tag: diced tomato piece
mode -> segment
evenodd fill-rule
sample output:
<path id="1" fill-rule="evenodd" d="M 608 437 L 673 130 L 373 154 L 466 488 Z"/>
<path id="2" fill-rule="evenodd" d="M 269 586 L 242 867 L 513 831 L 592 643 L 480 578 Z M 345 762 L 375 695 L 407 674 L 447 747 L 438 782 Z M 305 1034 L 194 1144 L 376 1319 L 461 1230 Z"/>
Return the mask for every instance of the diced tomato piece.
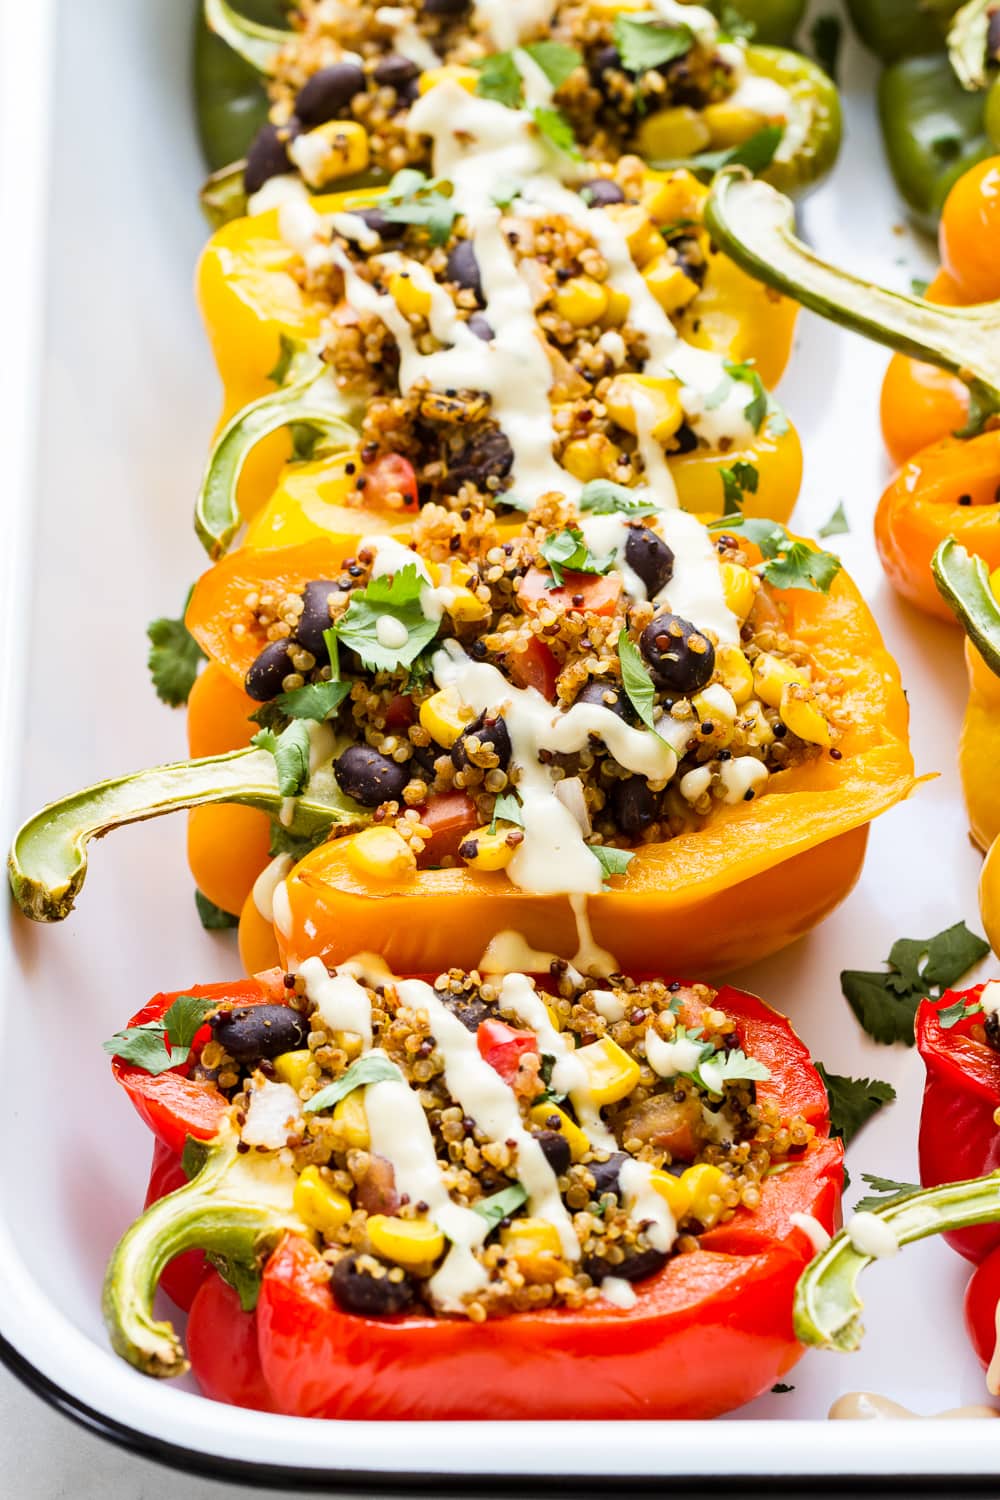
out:
<path id="1" fill-rule="evenodd" d="M 623 580 L 618 572 L 602 576 L 577 573 L 565 573 L 565 585 L 551 588 L 552 576 L 547 570 L 532 568 L 525 576 L 518 591 L 519 602 L 526 607 L 542 602 L 551 602 L 555 607 L 567 610 L 573 609 L 605 616 L 614 615 L 621 593 Z"/>
<path id="2" fill-rule="evenodd" d="M 432 798 L 420 811 L 421 822 L 432 831 L 418 862 L 424 868 L 439 865 L 446 855 L 456 856 L 462 841 L 480 824 L 475 804 L 465 792 L 457 791 L 440 794 Z"/>
<path id="3" fill-rule="evenodd" d="M 390 700 L 385 713 L 385 722 L 386 728 L 395 731 L 408 729 L 416 720 L 416 711 L 412 698 L 408 695 L 397 694 Z"/>
<path id="4" fill-rule="evenodd" d="M 535 636 L 522 649 L 508 653 L 507 661 L 510 674 L 516 685 L 523 687 L 533 687 L 551 702 L 555 697 L 555 688 L 559 670 L 557 660 L 549 648 Z"/>
<path id="5" fill-rule="evenodd" d="M 490 1019 L 480 1023 L 477 1032 L 477 1042 L 480 1054 L 508 1085 L 513 1084 L 517 1074 L 521 1057 L 529 1053 L 539 1053 L 538 1041 L 533 1032 L 514 1029 L 502 1022 Z"/>
<path id="6" fill-rule="evenodd" d="M 418 493 L 416 475 L 412 464 L 400 454 L 390 453 L 379 456 L 370 464 L 365 466 L 363 491 L 366 503 L 376 507 L 382 505 L 396 510 L 415 511 L 418 507 Z M 391 495 L 402 495 L 402 502 L 387 499 Z"/>

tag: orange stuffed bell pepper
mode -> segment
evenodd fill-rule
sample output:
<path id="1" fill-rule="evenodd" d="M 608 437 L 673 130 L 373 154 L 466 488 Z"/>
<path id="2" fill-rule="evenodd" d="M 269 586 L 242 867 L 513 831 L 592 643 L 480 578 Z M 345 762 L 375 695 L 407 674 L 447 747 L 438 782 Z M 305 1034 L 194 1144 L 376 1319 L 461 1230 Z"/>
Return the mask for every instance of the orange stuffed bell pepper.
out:
<path id="1" fill-rule="evenodd" d="M 152 1296 L 165 1264 L 180 1254 L 207 1249 L 215 1262 L 194 1297 L 187 1337 L 192 1369 L 207 1395 L 300 1416 L 407 1420 L 708 1417 L 751 1399 L 787 1371 L 799 1356 L 789 1323 L 794 1284 L 813 1253 L 813 1236 L 837 1222 L 843 1145 L 830 1137 L 827 1094 L 806 1050 L 785 1020 L 749 993 L 654 979 L 509 976 L 493 985 L 450 966 L 446 987 L 395 977 L 370 956 L 331 975 L 319 959 L 305 964 L 278 1003 L 252 982 L 159 998 L 107 1045 L 125 1088 L 165 1099 L 156 1124 L 162 1138 L 176 1096 L 175 1138 L 196 1122 L 185 1163 L 192 1180 L 149 1206 L 112 1255 L 105 1283 L 104 1312 L 115 1351 L 147 1375 L 173 1376 L 186 1364 L 171 1325 L 151 1321 Z M 448 1176 L 459 1140 L 466 1148 L 461 1203 L 453 1197 Z M 720 1150 L 721 1132 L 739 1141 L 738 1152 Z M 217 1124 L 209 1140 L 201 1123 L 211 1111 Z M 542 1082 L 559 1097 L 538 1098 Z M 220 1272 L 239 1294 L 222 1291 Z"/>
<path id="2" fill-rule="evenodd" d="M 761 287 L 716 253 L 698 222 L 705 191 L 688 172 L 636 173 L 634 161 L 619 185 L 601 177 L 616 200 L 592 207 L 585 193 L 563 190 L 550 215 L 554 232 L 574 242 L 585 235 L 599 279 L 582 273 L 575 253 L 562 263 L 525 231 L 516 194 L 508 207 L 512 274 L 526 284 L 517 298 L 534 331 L 512 333 L 510 294 L 495 293 L 495 332 L 471 241 L 458 230 L 461 192 L 449 196 L 411 173 L 376 203 L 371 193 L 292 201 L 266 213 L 224 226 L 204 254 L 201 277 L 201 305 L 230 395 L 196 508 L 196 527 L 211 556 L 226 550 L 243 517 L 255 516 L 273 484 L 289 427 L 311 429 L 325 449 L 360 448 L 378 462 L 390 451 L 414 466 L 422 501 L 453 495 L 470 482 L 495 494 L 522 481 L 497 398 L 524 403 L 524 415 L 537 425 L 552 405 L 554 456 L 573 481 L 633 482 L 646 465 L 641 449 L 648 405 L 653 437 L 675 467 L 682 504 L 708 512 L 723 510 L 721 469 L 755 467 L 755 485 L 748 488 L 748 512 L 787 518 L 799 486 L 802 460 L 797 436 L 765 396 L 789 357 L 795 305 Z M 745 420 L 723 400 L 733 380 L 746 385 Z M 527 379 L 524 338 L 540 343 L 545 358 Z M 521 115 L 488 101 L 512 131 Z M 515 352 L 517 372 L 502 372 Z M 552 166 L 542 150 L 536 169 Z"/>

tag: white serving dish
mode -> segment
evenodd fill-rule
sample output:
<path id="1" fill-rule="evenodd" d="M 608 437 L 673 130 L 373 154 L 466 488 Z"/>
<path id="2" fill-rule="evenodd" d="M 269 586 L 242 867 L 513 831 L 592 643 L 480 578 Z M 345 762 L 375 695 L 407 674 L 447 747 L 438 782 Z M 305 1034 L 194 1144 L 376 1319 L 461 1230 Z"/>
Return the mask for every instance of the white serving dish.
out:
<path id="1" fill-rule="evenodd" d="M 77 784 L 183 753 L 183 720 L 157 705 L 145 680 L 146 620 L 179 609 L 187 583 L 204 563 L 187 522 L 217 397 L 189 288 L 203 229 L 194 196 L 200 168 L 191 122 L 187 71 L 191 6 L 174 0 L 2 1 L 0 178 L 5 337 L 0 408 L 6 464 L 0 561 L 8 670 L 0 680 L 2 836 L 22 813 Z M 1 940 L 3 1089 L 0 1093 L 0 1312 L 3 1358 L 44 1397 L 111 1438 L 191 1470 L 240 1473 L 257 1482 L 454 1485 L 487 1474 L 498 1487 L 520 1475 L 581 1488 L 689 1477 L 705 1492 L 748 1476 L 776 1487 L 796 1477 L 850 1476 L 853 1490 L 877 1476 L 969 1476 L 994 1474 L 996 1432 L 985 1423 L 827 1424 L 826 1409 L 846 1389 L 875 1389 L 926 1413 L 984 1399 L 983 1378 L 960 1327 L 965 1264 L 936 1241 L 868 1274 L 868 1339 L 857 1357 L 810 1355 L 791 1376 L 792 1393 L 766 1396 L 710 1432 L 694 1424 L 629 1423 L 595 1451 L 570 1424 L 397 1425 L 311 1422 L 239 1411 L 140 1377 L 108 1352 L 98 1306 L 103 1265 L 116 1238 L 138 1208 L 148 1163 L 149 1137 L 111 1080 L 100 1044 L 150 993 L 239 971 L 231 941 L 201 932 L 193 911 L 182 820 L 167 820 L 119 835 L 96 849 L 79 914 L 50 930 L 12 919 Z M 881 352 L 804 315 L 796 357 L 781 393 L 806 442 L 806 481 L 796 523 L 812 531 L 843 498 L 853 530 L 834 544 L 872 602 L 909 685 L 918 767 L 942 775 L 875 826 L 863 879 L 849 901 L 820 931 L 737 978 L 789 1013 L 814 1052 L 836 1071 L 891 1078 L 900 1095 L 849 1152 L 856 1196 L 864 1169 L 912 1179 L 922 1068 L 916 1053 L 875 1047 L 861 1035 L 838 991 L 841 966 L 877 966 L 896 936 L 927 934 L 963 916 L 975 923 L 978 856 L 969 844 L 953 760 L 965 689 L 958 634 L 901 606 L 884 581 L 871 543 L 870 514 L 887 472 L 876 425 Z M 807 204 L 808 231 L 833 256 L 902 286 L 928 263 L 925 249 L 894 228 L 900 217 L 876 137 L 870 61 L 852 49 L 845 72 L 848 137 L 836 174 Z"/>

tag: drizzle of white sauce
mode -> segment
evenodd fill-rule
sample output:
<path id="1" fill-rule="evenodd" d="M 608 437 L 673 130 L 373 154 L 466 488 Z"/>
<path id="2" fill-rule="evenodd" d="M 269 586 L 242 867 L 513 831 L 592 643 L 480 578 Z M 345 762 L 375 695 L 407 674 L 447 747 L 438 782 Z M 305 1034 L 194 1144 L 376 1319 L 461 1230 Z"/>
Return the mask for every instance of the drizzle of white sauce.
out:
<path id="1" fill-rule="evenodd" d="M 813 1215 L 801 1212 L 793 1212 L 789 1217 L 789 1222 L 804 1233 L 817 1253 L 821 1253 L 830 1244 L 831 1236 L 825 1228 Z"/>
<path id="2" fill-rule="evenodd" d="M 859 1254 L 876 1259 L 886 1258 L 897 1254 L 900 1247 L 897 1239 L 890 1225 L 871 1212 L 862 1211 L 853 1214 L 845 1226 L 845 1230 L 854 1248 Z"/>
<path id="3" fill-rule="evenodd" d="M 724 789 L 723 801 L 727 804 L 734 805 L 744 800 L 749 791 L 757 792 L 769 779 L 769 772 L 764 764 L 752 756 L 737 756 L 721 765 L 719 772 L 720 780 Z"/>
<path id="4" fill-rule="evenodd" d="M 595 990 L 590 992 L 589 998 L 595 1009 L 604 1019 L 613 1024 L 623 1019 L 627 1009 L 626 1005 L 613 991 L 605 991 Z"/>
<path id="5" fill-rule="evenodd" d="M 274 857 L 258 876 L 252 888 L 253 901 L 258 913 L 265 921 L 274 922 L 274 896 L 278 884 L 284 880 L 295 862 L 294 857 L 290 854 L 281 854 Z"/>
<path id="6" fill-rule="evenodd" d="M 589 976 L 606 976 L 621 972 L 622 967 L 614 954 L 598 945 L 594 940 L 590 923 L 586 895 L 572 893 L 569 898 L 577 928 L 578 949 L 572 960 L 573 968 Z"/>
<path id="7" fill-rule="evenodd" d="M 441 60 L 435 50 L 410 19 L 410 13 L 402 7 L 390 6 L 381 6 L 373 13 L 376 23 L 393 31 L 393 48 L 400 55 L 415 63 L 423 72 L 440 66 Z"/>
<path id="8" fill-rule="evenodd" d="M 668 1078 L 683 1074 L 690 1074 L 696 1069 L 701 1058 L 703 1047 L 701 1043 L 686 1037 L 666 1042 L 651 1025 L 644 1036 L 647 1061 L 660 1077 Z"/>
<path id="9" fill-rule="evenodd" d="M 620 1277 L 607 1276 L 600 1282 L 600 1294 L 604 1299 L 620 1309 L 627 1310 L 633 1307 L 638 1300 L 637 1295 L 631 1283 Z"/>
<path id="10" fill-rule="evenodd" d="M 619 1182 L 625 1207 L 630 1216 L 643 1226 L 646 1238 L 651 1247 L 662 1252 L 669 1251 L 675 1241 L 677 1232 L 674 1217 L 666 1201 L 653 1187 L 651 1177 L 652 1168 L 644 1162 L 629 1158 L 622 1166 L 619 1175 Z"/>
<path id="11" fill-rule="evenodd" d="M 387 649 L 396 650 L 404 648 L 409 640 L 409 632 L 405 624 L 400 620 L 390 615 L 380 615 L 376 621 L 375 630 L 376 638 L 380 645 Z"/>
<path id="12" fill-rule="evenodd" d="M 330 974 L 321 958 L 312 956 L 302 963 L 298 972 L 304 983 L 307 996 L 313 1003 L 326 1028 L 332 1032 L 345 1031 L 360 1036 L 366 1051 L 372 1044 L 371 1004 L 366 989 L 353 977 L 340 971 Z"/>
<path id="13" fill-rule="evenodd" d="M 287 881 L 282 881 L 275 887 L 272 898 L 272 916 L 274 925 L 278 932 L 286 939 L 290 937 L 293 927 L 293 922 L 290 899 L 287 886 Z"/>
<path id="14" fill-rule="evenodd" d="M 494 975 L 517 971 L 542 974 L 548 971 L 552 963 L 558 960 L 560 956 L 551 951 L 535 949 L 529 944 L 522 934 L 512 929 L 504 929 L 493 936 L 476 966 L 480 973 Z"/>

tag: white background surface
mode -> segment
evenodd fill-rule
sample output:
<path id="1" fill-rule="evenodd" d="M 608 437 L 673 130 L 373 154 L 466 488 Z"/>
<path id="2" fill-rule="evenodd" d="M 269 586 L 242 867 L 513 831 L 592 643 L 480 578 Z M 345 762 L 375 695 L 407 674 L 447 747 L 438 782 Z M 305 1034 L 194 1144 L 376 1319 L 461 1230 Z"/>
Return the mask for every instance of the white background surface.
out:
<path id="1" fill-rule="evenodd" d="M 74 0 L 62 6 L 49 227 L 42 439 L 37 476 L 8 474 L 7 506 L 33 507 L 38 568 L 31 609 L 19 594 L 13 628 L 35 663 L 19 747 L 24 771 L 18 809 L 114 771 L 170 758 L 182 748 L 182 720 L 156 705 L 145 681 L 143 625 L 154 614 L 176 612 L 201 559 L 187 521 L 217 396 L 188 287 L 203 230 L 193 200 L 199 171 L 186 100 L 187 7 L 174 0 Z M 51 1303 L 92 1349 L 95 1399 L 106 1364 L 96 1302 L 104 1259 L 141 1200 L 149 1139 L 111 1084 L 98 1044 L 152 991 L 237 972 L 236 953 L 225 937 L 202 934 L 194 919 L 179 819 L 119 835 L 94 851 L 90 878 L 76 917 L 56 931 L 14 927 L 15 980 L 0 1037 L 8 1078 L 0 1109 L 14 1128 L 0 1137 L 0 1192 L 5 1224 Z M 909 687 L 918 768 L 942 775 L 874 828 L 863 883 L 822 930 L 741 978 L 791 1016 L 811 1047 L 834 1071 L 890 1078 L 900 1094 L 849 1153 L 856 1193 L 864 1170 L 912 1178 L 922 1069 L 914 1052 L 876 1047 L 862 1037 L 838 991 L 840 967 L 876 967 L 896 937 L 926 935 L 964 916 L 975 926 L 978 857 L 968 844 L 952 758 L 965 691 L 958 635 L 899 605 L 881 576 L 871 543 L 870 516 L 887 473 L 876 426 L 882 353 L 804 315 L 796 356 L 781 393 L 806 446 L 806 478 L 795 524 L 813 531 L 842 499 L 853 531 L 832 541 L 873 605 Z M 981 1374 L 958 1324 L 965 1266 L 942 1245 L 928 1243 L 868 1275 L 868 1341 L 855 1358 L 812 1356 L 790 1376 L 794 1393 L 764 1398 L 740 1417 L 820 1419 L 842 1390 L 880 1389 L 926 1412 L 982 1399 Z M 870 93 L 874 68 L 853 52 L 845 75 L 848 136 L 835 175 L 806 207 L 809 236 L 833 257 L 903 288 L 928 261 L 899 220 L 878 145 Z M 0 1376 L 0 1461 L 12 1496 L 220 1496 L 246 1492 L 171 1477 L 79 1433 Z M 783 1427 L 769 1432 L 786 1451 L 797 1435 L 833 1469 L 842 1453 L 870 1439 L 854 1429 Z M 944 1425 L 931 1428 L 938 1461 L 959 1468 L 971 1453 L 969 1434 Z M 902 1468 L 927 1428 L 885 1430 L 884 1466 Z M 17 1062 L 35 1058 L 44 1049 L 55 1079 L 39 1130 L 35 1081 Z M 713 1444 L 731 1454 L 749 1429 L 719 1424 Z M 41 82 L 18 74 L 27 120 Z M 222 1430 L 231 1414 L 196 1403 Z M 136 1376 L 136 1403 L 153 1394 Z"/>

